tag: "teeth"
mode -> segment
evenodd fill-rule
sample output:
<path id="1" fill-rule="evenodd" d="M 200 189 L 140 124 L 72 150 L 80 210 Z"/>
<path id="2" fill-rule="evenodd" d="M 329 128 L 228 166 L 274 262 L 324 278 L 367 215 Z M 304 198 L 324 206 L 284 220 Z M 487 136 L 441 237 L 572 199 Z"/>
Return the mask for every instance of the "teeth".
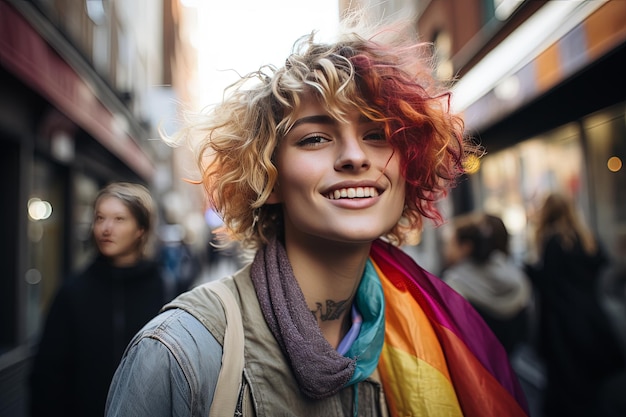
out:
<path id="1" fill-rule="evenodd" d="M 344 188 L 332 191 L 327 196 L 327 198 L 332 199 L 336 199 L 347 198 L 351 199 L 356 198 L 361 198 L 374 197 L 379 195 L 378 190 L 374 187 L 357 187 L 355 188 Z"/>

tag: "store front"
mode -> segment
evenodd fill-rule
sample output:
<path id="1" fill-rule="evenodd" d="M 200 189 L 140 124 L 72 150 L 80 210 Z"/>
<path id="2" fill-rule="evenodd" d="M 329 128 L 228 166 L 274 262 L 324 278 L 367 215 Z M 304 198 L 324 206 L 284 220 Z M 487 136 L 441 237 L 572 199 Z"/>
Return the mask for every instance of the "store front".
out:
<path id="1" fill-rule="evenodd" d="M 123 103 L 114 101 L 115 96 L 95 75 L 79 69 L 80 62 L 61 52 L 64 39 L 57 35 L 54 46 L 42 31 L 6 2 L 0 2 L 0 91 L 0 180 L 2 184 L 3 202 L 0 209 L 1 237 L 0 318 L 0 414 L 25 416 L 26 382 L 30 357 L 51 301 L 64 279 L 82 266 L 91 253 L 89 226 L 91 219 L 91 205 L 98 189 L 109 181 L 124 180 L 150 184 L 155 171 L 154 161 L 138 142 L 137 123 Z"/>
<path id="2" fill-rule="evenodd" d="M 626 103 L 622 103 L 546 132 L 536 135 L 504 149 L 488 154 L 483 158 L 480 171 L 473 180 L 474 191 L 484 210 L 498 214 L 504 219 L 513 237 L 512 250 L 518 260 L 532 260 L 535 256 L 532 243 L 533 215 L 544 197 L 551 191 L 560 191 L 573 198 L 587 223 L 601 236 L 606 247 L 613 256 L 618 256 L 623 249 L 626 232 L 626 200 L 622 191 L 626 188 L 626 173 L 621 165 L 626 159 L 626 122 L 625 117 Z"/>
<path id="3" fill-rule="evenodd" d="M 469 131 L 486 149 L 479 171 L 470 178 L 474 210 L 486 210 L 502 216 L 513 235 L 512 250 L 518 261 L 529 261 L 535 257 L 532 241 L 534 212 L 545 195 L 552 191 L 562 192 L 573 198 L 585 220 L 602 241 L 613 258 L 625 257 L 626 224 L 624 220 L 626 209 L 624 191 L 626 173 L 622 165 L 626 159 L 626 83 L 623 75 L 626 56 L 626 2 L 555 3 L 548 7 L 570 7 L 571 15 L 558 17 L 567 20 L 562 26 L 568 30 L 551 28 L 544 33 L 563 32 L 558 39 L 536 45 L 536 54 L 530 59 L 526 55 L 522 61 L 508 63 L 511 71 L 491 81 L 491 87 L 482 95 L 463 109 Z M 458 92 L 468 91 L 461 87 Z"/>

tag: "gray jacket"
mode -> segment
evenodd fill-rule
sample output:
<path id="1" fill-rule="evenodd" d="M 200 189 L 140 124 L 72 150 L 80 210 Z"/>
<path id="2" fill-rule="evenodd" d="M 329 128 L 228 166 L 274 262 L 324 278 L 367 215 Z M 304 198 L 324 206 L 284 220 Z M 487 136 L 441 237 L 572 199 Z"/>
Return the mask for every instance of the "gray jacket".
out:
<path id="1" fill-rule="evenodd" d="M 106 416 L 208 416 L 220 368 L 225 321 L 224 312 L 217 297 L 202 285 L 180 296 L 165 308 L 164 312 L 149 322 L 132 340 L 113 379 L 107 402 Z M 264 321 L 249 274 L 249 266 L 223 281 L 232 289 L 241 309 L 244 327 L 245 341 L 244 353 L 245 361 L 242 409 L 244 416 L 352 416 L 355 402 L 355 387 L 349 387 L 324 400 L 313 400 L 302 395 L 292 372 L 271 332 Z M 374 376 L 358 384 L 358 416 L 386 416 L 387 412 L 381 385 Z"/>

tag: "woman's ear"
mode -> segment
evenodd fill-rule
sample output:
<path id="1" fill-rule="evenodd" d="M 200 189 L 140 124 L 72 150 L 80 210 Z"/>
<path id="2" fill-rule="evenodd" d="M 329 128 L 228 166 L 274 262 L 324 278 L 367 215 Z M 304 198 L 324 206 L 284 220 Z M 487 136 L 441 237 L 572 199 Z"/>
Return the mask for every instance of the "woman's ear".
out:
<path id="1" fill-rule="evenodd" d="M 147 235 L 145 229 L 141 228 L 137 230 L 136 236 L 137 236 L 136 240 L 139 242 L 140 242 L 144 239 L 146 239 Z"/>

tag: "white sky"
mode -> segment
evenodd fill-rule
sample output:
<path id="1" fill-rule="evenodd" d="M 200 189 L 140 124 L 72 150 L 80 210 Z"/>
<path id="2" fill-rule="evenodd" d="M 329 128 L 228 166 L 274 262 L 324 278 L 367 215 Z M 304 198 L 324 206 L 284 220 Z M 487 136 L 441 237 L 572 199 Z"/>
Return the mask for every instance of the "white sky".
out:
<path id="1" fill-rule="evenodd" d="M 240 0 L 236 1 L 210 0 L 201 0 L 197 2 L 198 12 L 198 40 L 199 86 L 202 106 L 215 103 L 221 99 L 224 88 L 239 78 L 233 69 L 243 75 L 255 70 L 266 64 L 282 66 L 294 43 L 298 38 L 314 30 L 319 31 L 319 38 L 331 37 L 338 25 L 338 0 Z"/>

